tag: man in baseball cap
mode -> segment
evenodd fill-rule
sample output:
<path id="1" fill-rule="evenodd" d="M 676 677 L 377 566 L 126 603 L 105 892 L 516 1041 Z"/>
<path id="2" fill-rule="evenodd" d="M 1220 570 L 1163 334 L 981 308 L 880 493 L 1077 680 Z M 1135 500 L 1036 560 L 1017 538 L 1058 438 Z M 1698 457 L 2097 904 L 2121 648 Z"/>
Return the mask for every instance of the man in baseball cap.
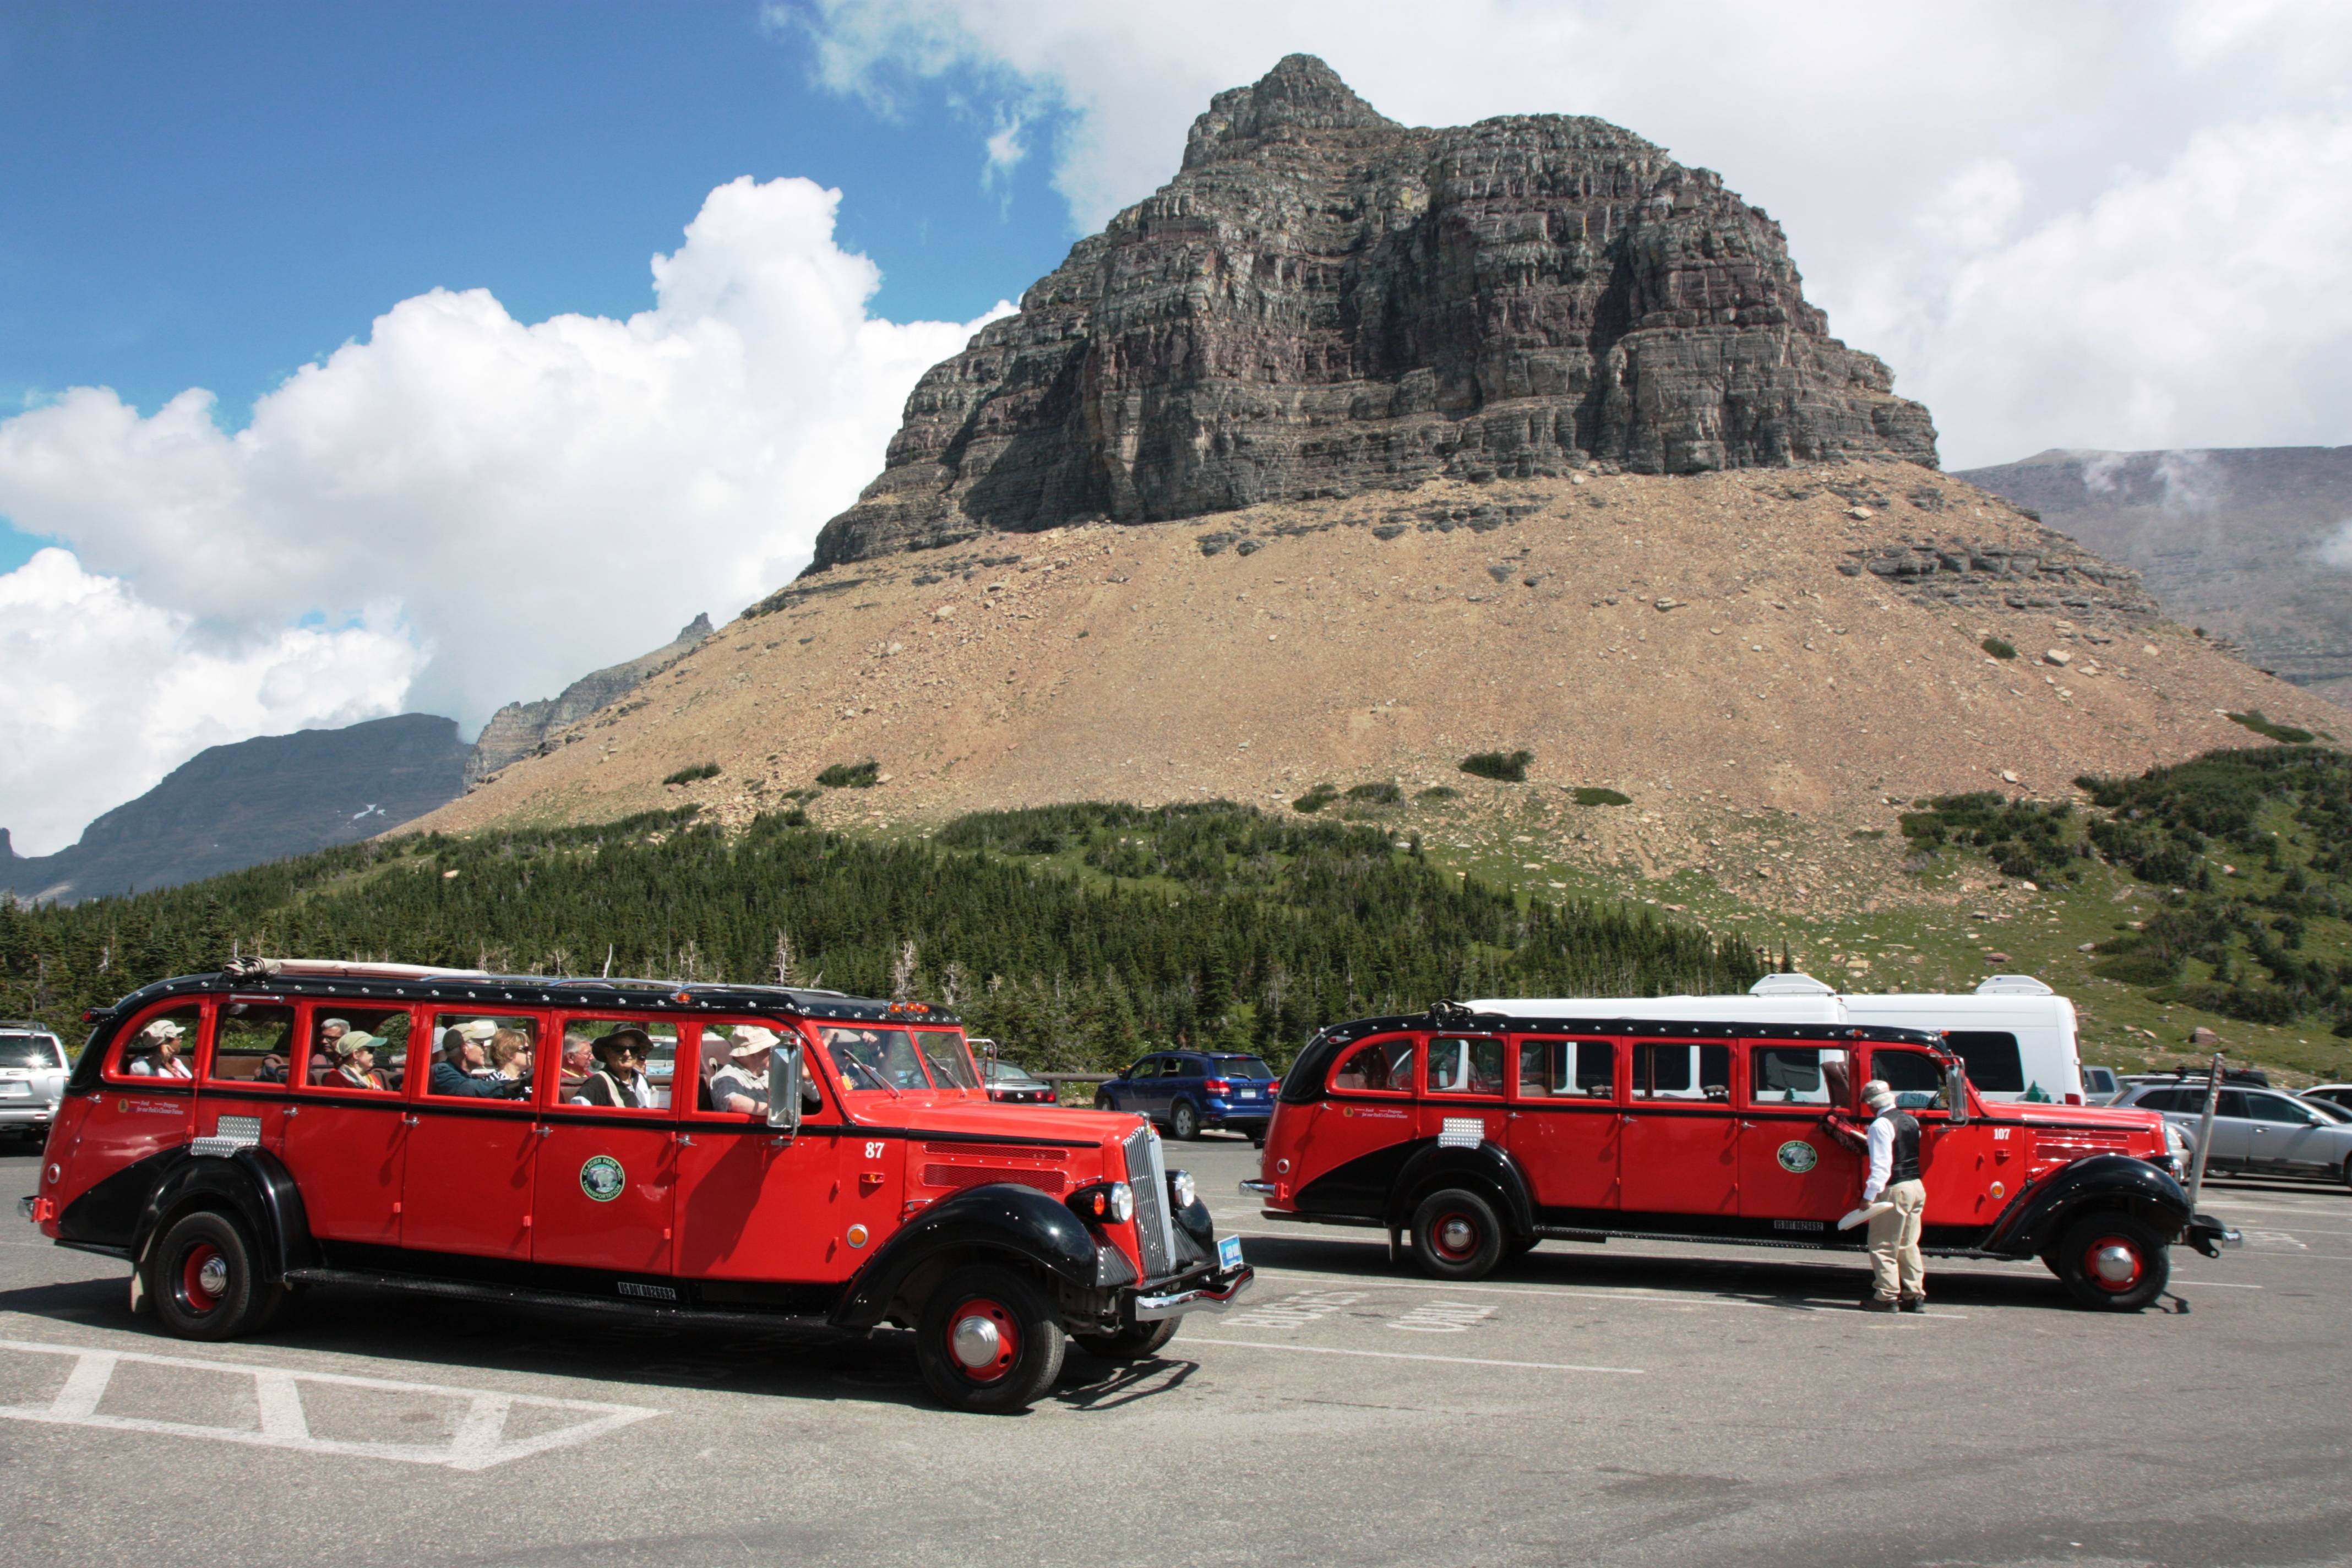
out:
<path id="1" fill-rule="evenodd" d="M 498 1032 L 498 1021 L 488 1018 L 473 1018 L 443 1029 L 440 1056 L 432 1068 L 426 1089 L 431 1095 L 467 1098 L 518 1098 L 529 1092 L 528 1082 L 500 1079 L 488 1070 L 486 1047 Z"/>

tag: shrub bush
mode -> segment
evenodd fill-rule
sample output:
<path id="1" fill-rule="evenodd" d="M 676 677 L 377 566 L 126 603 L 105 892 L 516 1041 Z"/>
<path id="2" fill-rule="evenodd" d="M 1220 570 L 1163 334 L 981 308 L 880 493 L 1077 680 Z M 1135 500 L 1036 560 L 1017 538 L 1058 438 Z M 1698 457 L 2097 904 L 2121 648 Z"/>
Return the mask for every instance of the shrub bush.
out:
<path id="1" fill-rule="evenodd" d="M 874 759 L 868 759 L 856 763 L 838 763 L 829 766 L 817 775 L 817 784 L 827 788 L 865 788 L 873 786 L 878 779 L 878 764 Z"/>
<path id="2" fill-rule="evenodd" d="M 1579 806 L 1621 806 L 1632 804 L 1630 796 L 1612 789 L 1595 786 L 1580 786 L 1571 791 L 1572 799 Z"/>
<path id="3" fill-rule="evenodd" d="M 666 785 L 685 785 L 708 778 L 718 776 L 721 771 L 719 765 L 713 762 L 682 769 L 667 776 L 662 782 Z"/>
<path id="4" fill-rule="evenodd" d="M 1402 795 L 1399 785 L 1391 782 L 1360 784 L 1345 791 L 1347 799 L 1356 802 L 1381 805 L 1396 804 L 1402 800 Z"/>
<path id="5" fill-rule="evenodd" d="M 1328 784 L 1318 784 L 1292 802 L 1294 809 L 1304 814 L 1318 812 L 1339 797 L 1335 787 Z"/>
<path id="6" fill-rule="evenodd" d="M 1510 752 L 1490 752 L 1475 753 L 1463 759 L 1457 766 L 1464 773 L 1500 782 L 1525 783 L 1527 768 L 1534 759 L 1534 753 L 1525 749 Z"/>
<path id="7" fill-rule="evenodd" d="M 2227 716 L 2241 726 L 2272 740 L 2290 744 L 2308 744 L 2315 739 L 2312 731 L 2291 726 L 2282 725 L 2267 720 L 2260 709 L 2241 712 L 2231 712 Z"/>
<path id="8" fill-rule="evenodd" d="M 1999 637 L 1988 637 L 1979 644 L 1983 651 L 1997 659 L 2011 660 L 2018 658 L 2016 647 Z"/>
<path id="9" fill-rule="evenodd" d="M 1450 786 L 1435 785 L 1419 792 L 1414 798 L 1420 803 L 1439 803 L 1458 798 L 1460 792 Z"/>

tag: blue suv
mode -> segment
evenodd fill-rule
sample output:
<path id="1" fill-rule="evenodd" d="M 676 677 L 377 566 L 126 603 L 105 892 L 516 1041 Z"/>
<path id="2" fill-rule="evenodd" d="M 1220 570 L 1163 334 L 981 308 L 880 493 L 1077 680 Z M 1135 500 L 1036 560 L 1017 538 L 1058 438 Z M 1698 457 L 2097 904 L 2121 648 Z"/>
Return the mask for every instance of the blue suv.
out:
<path id="1" fill-rule="evenodd" d="M 1248 1055 L 1172 1050 L 1148 1056 L 1100 1087 L 1094 1100 L 1097 1109 L 1141 1113 L 1181 1142 L 1196 1138 L 1204 1127 L 1244 1132 L 1255 1144 L 1263 1145 L 1272 1115 L 1276 1084 L 1273 1072 L 1261 1058 Z"/>

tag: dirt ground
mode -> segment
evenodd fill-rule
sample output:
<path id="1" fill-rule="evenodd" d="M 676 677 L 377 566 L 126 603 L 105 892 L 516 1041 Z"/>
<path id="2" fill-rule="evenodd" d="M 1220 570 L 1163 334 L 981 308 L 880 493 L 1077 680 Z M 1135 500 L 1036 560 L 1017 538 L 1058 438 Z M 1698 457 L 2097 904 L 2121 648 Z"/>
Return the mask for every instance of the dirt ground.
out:
<path id="1" fill-rule="evenodd" d="M 2129 773 L 2255 738 L 2225 714 L 2252 709 L 2315 731 L 2343 721 L 2342 710 L 2256 670 L 2183 627 L 2000 591 L 1956 606 L 1838 568 L 1887 544 L 1935 542 L 2032 550 L 2048 543 L 2038 524 L 2000 500 L 1928 469 L 1884 466 L 1452 485 L 1137 527 L 1093 524 L 839 567 L 794 584 L 629 699 L 408 830 L 598 819 L 690 801 L 729 823 L 787 805 L 829 764 L 875 760 L 876 786 L 818 792 L 806 809 L 827 826 L 898 826 L 973 810 L 1085 799 L 1161 802 L 1223 797 L 1281 809 L 1316 783 L 1456 788 L 1462 798 L 1410 812 L 1431 826 L 1644 878 L 1697 868 L 1763 907 L 1869 906 L 1907 853 L 1892 826 L 1900 801 L 1979 787 L 2052 798 L 2083 773 Z M 1489 784 L 1458 771 L 1465 753 L 1532 751 L 1527 784 Z M 1581 785 L 1622 791 L 1631 805 L 1578 808 L 1567 792 Z M 664 777 L 706 763 L 719 774 L 680 786 Z M 1987 636 L 2015 646 L 2015 659 L 1990 657 Z"/>

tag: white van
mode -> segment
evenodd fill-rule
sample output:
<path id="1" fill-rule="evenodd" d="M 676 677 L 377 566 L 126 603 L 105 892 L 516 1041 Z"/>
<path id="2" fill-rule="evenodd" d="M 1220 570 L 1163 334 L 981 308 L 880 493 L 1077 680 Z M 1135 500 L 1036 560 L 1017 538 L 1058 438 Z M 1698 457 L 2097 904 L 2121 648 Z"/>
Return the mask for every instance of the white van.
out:
<path id="1" fill-rule="evenodd" d="M 1944 1031 L 1948 1042 L 1968 1065 L 1969 1080 L 1986 1100 L 2086 1103 L 2072 1002 L 2032 976 L 1995 974 L 1969 994 L 1842 994 L 1811 975 L 1773 973 L 1759 979 L 1747 994 L 1632 998 L 1494 998 L 1467 1002 L 1468 1008 L 1524 1017 L 1874 1026 Z"/>

